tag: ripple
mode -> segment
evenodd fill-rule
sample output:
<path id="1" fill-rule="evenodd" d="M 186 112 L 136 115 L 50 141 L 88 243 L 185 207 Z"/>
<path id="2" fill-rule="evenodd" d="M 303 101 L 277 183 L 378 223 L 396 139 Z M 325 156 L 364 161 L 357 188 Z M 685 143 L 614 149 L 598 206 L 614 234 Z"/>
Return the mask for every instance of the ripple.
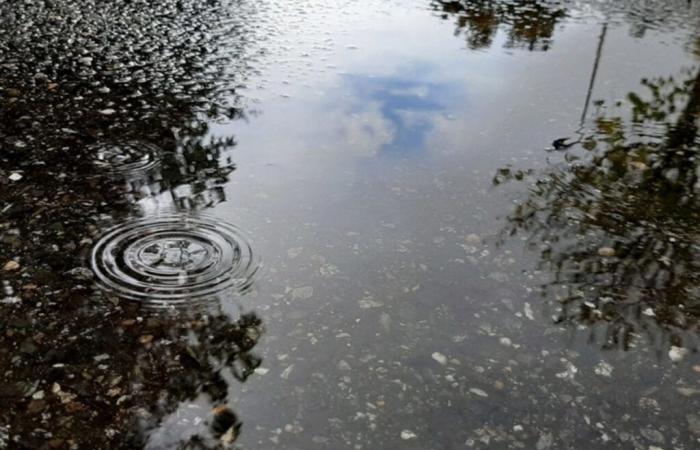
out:
<path id="1" fill-rule="evenodd" d="M 103 144 L 95 146 L 95 164 L 112 172 L 118 173 L 122 173 L 144 172 L 156 166 L 160 163 L 160 149 L 154 145 L 137 141 L 127 141 L 117 143 Z"/>
<path id="2" fill-rule="evenodd" d="M 140 301 L 153 306 L 175 306 L 214 300 L 225 291 L 240 293 L 249 289 L 259 265 L 247 238 L 236 226 L 210 218 L 198 216 L 169 215 L 135 220 L 117 226 L 106 232 L 95 245 L 92 252 L 91 263 L 99 285 L 104 289 L 124 298 Z"/>

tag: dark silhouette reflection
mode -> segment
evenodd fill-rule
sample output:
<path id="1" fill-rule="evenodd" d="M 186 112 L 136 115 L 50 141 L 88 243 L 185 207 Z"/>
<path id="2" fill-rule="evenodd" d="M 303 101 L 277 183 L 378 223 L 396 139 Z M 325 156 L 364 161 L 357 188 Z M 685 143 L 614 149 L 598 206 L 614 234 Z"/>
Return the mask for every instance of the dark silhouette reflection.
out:
<path id="1" fill-rule="evenodd" d="M 440 12 L 441 17 L 446 20 L 456 16 L 456 35 L 465 34 L 469 49 L 481 49 L 490 47 L 500 28 L 508 35 L 505 44 L 505 48 L 522 48 L 530 50 L 546 51 L 550 48 L 555 28 L 560 21 L 567 16 L 566 9 L 558 3 L 551 3 L 538 0 L 477 0 L 473 1 L 465 0 L 436 0 L 432 4 L 434 10 Z"/>
<path id="2" fill-rule="evenodd" d="M 539 174 L 527 199 L 518 205 L 509 218 L 508 235 L 524 234 L 540 253 L 542 266 L 552 272 L 553 278 L 544 285 L 544 295 L 560 303 L 559 320 L 574 324 L 603 324 L 606 331 L 605 343 L 627 348 L 637 334 L 645 332 L 654 338 L 661 334 L 670 344 L 679 345 L 685 330 L 696 330 L 700 313 L 700 176 L 698 126 L 700 111 L 700 70 L 692 69 L 671 77 L 641 81 L 646 91 L 627 95 L 632 109 L 627 115 L 611 113 L 622 109 L 620 104 L 606 114 L 606 105 L 599 102 L 595 126 L 561 154 L 561 161 Z M 522 172 L 505 168 L 493 179 L 496 184 L 511 179 L 528 177 Z"/>
<path id="3" fill-rule="evenodd" d="M 44 448 L 47 440 L 52 441 L 51 448 L 68 448 L 73 442 L 87 448 L 213 449 L 225 448 L 234 442 L 240 433 L 242 423 L 228 401 L 230 381 L 244 382 L 262 362 L 252 351 L 263 333 L 261 320 L 252 313 L 232 318 L 220 311 L 182 312 L 139 317 L 136 306 L 127 303 L 123 308 L 69 309 L 76 320 L 60 324 L 62 328 L 48 327 L 41 331 L 28 331 L 19 324 L 8 325 L 5 331 L 19 337 L 21 364 L 15 366 L 12 381 L 5 383 L 2 391 L 3 403 L 12 407 L 1 412 L 19 449 Z M 53 416 L 50 440 L 42 433 L 22 433 L 45 427 L 45 414 Z M 42 390 L 41 398 L 33 394 Z"/>
<path id="4" fill-rule="evenodd" d="M 92 290 L 93 273 L 86 267 L 90 250 L 102 231 L 120 220 L 152 211 L 145 199 L 157 197 L 177 209 L 199 209 L 223 200 L 223 186 L 234 167 L 225 153 L 236 144 L 231 136 L 216 136 L 209 123 L 237 119 L 243 114 L 235 90 L 247 70 L 241 55 L 246 44 L 248 12 L 226 0 L 165 0 L 157 2 L 27 1 L 0 2 L 0 186 L 0 405 L 0 447 L 23 449 L 114 448 L 218 448 L 234 441 L 241 422 L 226 404 L 226 386 L 233 378 L 243 381 L 260 362 L 250 353 L 261 332 L 260 320 L 251 314 L 233 320 L 218 310 L 205 313 L 149 314 L 135 305 Z M 170 443 L 149 436 L 182 404 L 197 400 L 205 428 L 195 426 L 171 435 L 181 437 Z"/>

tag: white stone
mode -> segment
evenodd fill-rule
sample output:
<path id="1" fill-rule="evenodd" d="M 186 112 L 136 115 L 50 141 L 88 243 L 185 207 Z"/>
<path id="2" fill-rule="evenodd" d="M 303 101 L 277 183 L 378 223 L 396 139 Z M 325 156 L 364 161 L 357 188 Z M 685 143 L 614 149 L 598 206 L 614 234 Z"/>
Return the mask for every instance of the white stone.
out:
<path id="1" fill-rule="evenodd" d="M 404 440 L 408 440 L 417 438 L 417 436 L 413 431 L 409 430 L 402 430 L 400 434 L 401 438 Z"/>
<path id="2" fill-rule="evenodd" d="M 670 359 L 674 362 L 679 362 L 683 360 L 688 353 L 688 349 L 682 347 L 672 346 L 671 347 L 668 353 Z"/>
<path id="3" fill-rule="evenodd" d="M 434 352 L 431 356 L 432 356 L 432 358 L 440 364 L 442 365 L 446 365 L 448 360 L 446 356 L 438 352 Z"/>

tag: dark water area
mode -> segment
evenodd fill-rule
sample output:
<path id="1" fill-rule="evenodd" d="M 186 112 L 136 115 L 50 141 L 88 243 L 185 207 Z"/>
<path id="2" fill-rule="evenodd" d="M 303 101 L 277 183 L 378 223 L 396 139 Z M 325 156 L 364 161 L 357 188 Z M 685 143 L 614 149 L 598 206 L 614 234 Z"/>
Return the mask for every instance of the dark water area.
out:
<path id="1" fill-rule="evenodd" d="M 700 5 L 692 1 L 397 0 L 317 1 L 176 0 L 111 2 L 95 0 L 0 0 L 0 449 L 582 449 L 691 449 L 700 447 L 700 161 Z"/>

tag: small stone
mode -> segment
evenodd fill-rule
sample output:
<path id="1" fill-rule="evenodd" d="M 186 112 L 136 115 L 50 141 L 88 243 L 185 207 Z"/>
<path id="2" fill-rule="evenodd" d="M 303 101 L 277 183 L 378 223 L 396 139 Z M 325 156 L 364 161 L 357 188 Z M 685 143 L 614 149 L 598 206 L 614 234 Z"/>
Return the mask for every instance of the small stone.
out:
<path id="1" fill-rule="evenodd" d="M 136 321 L 135 319 L 125 319 L 127 320 L 123 320 L 121 323 L 122 326 L 127 327 L 134 325 Z"/>
<path id="2" fill-rule="evenodd" d="M 695 365 L 694 364 L 693 369 L 696 373 L 700 373 L 700 365 Z"/>
<path id="3" fill-rule="evenodd" d="M 121 394 L 121 389 L 117 387 L 114 388 L 110 389 L 109 389 L 107 393 L 107 396 L 111 397 L 115 397 Z"/>
<path id="4" fill-rule="evenodd" d="M 140 343 L 145 345 L 149 344 L 153 341 L 154 337 L 153 335 L 143 335 L 139 337 L 139 341 Z"/>
<path id="5" fill-rule="evenodd" d="M 539 439 L 536 444 L 536 449 L 539 450 L 545 450 L 551 447 L 553 443 L 553 437 L 551 433 L 544 433 L 540 435 Z"/>
<path id="6" fill-rule="evenodd" d="M 22 179 L 23 177 L 21 173 L 17 172 L 14 172 L 10 174 L 9 179 L 11 181 L 18 181 Z"/>
<path id="7" fill-rule="evenodd" d="M 678 393 L 686 397 L 689 397 L 700 394 L 700 389 L 691 388 L 687 387 L 680 387 L 676 389 Z"/>
<path id="8" fill-rule="evenodd" d="M 668 353 L 670 360 L 675 363 L 682 361 L 688 353 L 688 349 L 682 347 L 672 346 L 671 347 Z"/>
<path id="9" fill-rule="evenodd" d="M 55 438 L 48 441 L 49 448 L 54 449 L 59 449 L 63 447 L 64 447 L 65 440 L 59 438 Z"/>
<path id="10" fill-rule="evenodd" d="M 688 428 L 690 432 L 696 435 L 700 435 L 700 416 L 693 414 L 687 414 L 686 419 L 688 423 Z"/>
<path id="11" fill-rule="evenodd" d="M 594 371 L 596 375 L 607 377 L 611 377 L 613 369 L 613 366 L 606 362 L 602 361 L 597 365 L 595 366 Z"/>
<path id="12" fill-rule="evenodd" d="M 503 382 L 499 380 L 496 380 L 494 383 L 494 388 L 498 390 L 503 390 L 505 386 Z"/>
<path id="13" fill-rule="evenodd" d="M 303 287 L 293 288 L 292 295 L 293 299 L 308 299 L 312 297 L 313 295 L 313 288 L 310 286 L 307 286 Z"/>
<path id="14" fill-rule="evenodd" d="M 603 257 L 613 257 L 617 254 L 616 253 L 614 249 L 610 247 L 602 247 L 598 249 L 598 254 Z"/>
<path id="15" fill-rule="evenodd" d="M 481 244 L 481 238 L 476 234 L 473 233 L 468 235 L 465 238 L 466 243 L 470 245 L 476 246 Z"/>
<path id="16" fill-rule="evenodd" d="M 405 440 L 409 440 L 417 438 L 417 436 L 413 431 L 409 430 L 402 430 L 400 434 L 401 439 Z"/>
<path id="17" fill-rule="evenodd" d="M 9 260 L 11 261 L 6 262 L 3 267 L 3 270 L 8 271 L 15 271 L 19 269 L 20 268 L 20 264 L 13 260 Z"/>
<path id="18" fill-rule="evenodd" d="M 94 277 L 92 270 L 84 267 L 77 267 L 70 270 L 65 273 L 76 279 L 82 281 L 91 281 Z"/>
<path id="19" fill-rule="evenodd" d="M 447 357 L 441 353 L 437 352 L 433 352 L 435 353 L 432 353 L 431 357 L 440 364 L 442 365 L 446 365 L 448 361 Z"/>
<path id="20" fill-rule="evenodd" d="M 41 411 L 45 408 L 46 404 L 45 400 L 32 400 L 28 405 L 27 407 L 27 411 L 32 414 L 37 413 Z"/>
<path id="21" fill-rule="evenodd" d="M 488 394 L 484 391 L 480 389 L 476 388 L 471 388 L 468 390 L 472 393 L 481 397 L 488 397 Z"/>
<path id="22" fill-rule="evenodd" d="M 99 111 L 100 114 L 103 115 L 107 116 L 112 115 L 116 113 L 116 110 L 115 110 L 111 108 L 107 108 Z"/>
<path id="23" fill-rule="evenodd" d="M 643 436 L 648 440 L 654 443 L 660 444 L 665 441 L 663 434 L 657 430 L 652 428 L 643 428 L 641 431 L 642 436 Z"/>
<path id="24" fill-rule="evenodd" d="M 227 430 L 227 432 L 222 435 L 220 439 L 225 445 L 229 445 L 231 444 L 236 440 L 237 436 L 237 427 L 233 426 Z"/>
<path id="25" fill-rule="evenodd" d="M 44 398 L 45 394 L 43 390 L 39 390 L 32 395 L 32 399 L 36 400 L 40 400 Z"/>

